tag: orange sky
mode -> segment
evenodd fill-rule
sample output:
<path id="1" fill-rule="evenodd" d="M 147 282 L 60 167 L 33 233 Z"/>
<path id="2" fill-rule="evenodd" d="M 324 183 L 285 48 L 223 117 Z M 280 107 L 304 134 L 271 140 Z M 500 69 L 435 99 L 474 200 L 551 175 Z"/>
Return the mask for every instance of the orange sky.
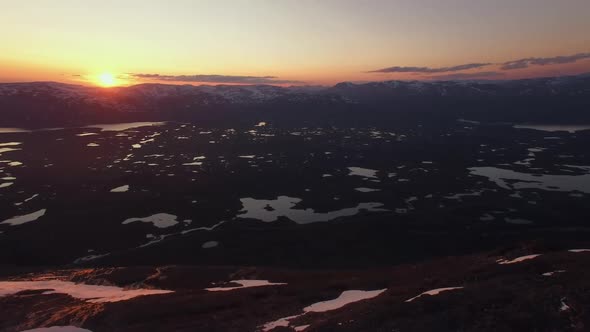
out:
<path id="1" fill-rule="evenodd" d="M 244 76 L 254 77 L 254 82 L 285 84 L 332 84 L 342 81 L 369 81 L 393 79 L 430 79 L 458 74 L 471 78 L 505 79 L 590 72 L 590 55 L 557 64 L 528 64 L 522 69 L 502 70 L 500 64 L 525 58 L 551 59 L 558 56 L 587 55 L 590 50 L 590 1 L 510 0 L 483 1 L 463 0 L 356 0 L 228 0 L 174 1 L 139 0 L 90 2 L 69 0 L 40 1 L 26 0 L 18 1 L 0 0 L 0 43 L 0 82 L 52 80 L 72 83 L 97 84 L 99 74 L 107 72 L 119 77 L 117 84 L 154 82 L 198 84 L 193 75 L 218 75 L 208 79 L 207 84 L 244 82 Z M 456 66 L 471 63 L 493 63 L 477 69 L 430 73 L 368 73 L 374 70 L 391 67 L 427 67 L 431 69 Z M 129 73 L 167 75 L 166 80 L 133 78 Z M 463 74 L 485 73 L 480 77 Z M 174 81 L 175 76 L 184 76 L 180 81 Z"/>

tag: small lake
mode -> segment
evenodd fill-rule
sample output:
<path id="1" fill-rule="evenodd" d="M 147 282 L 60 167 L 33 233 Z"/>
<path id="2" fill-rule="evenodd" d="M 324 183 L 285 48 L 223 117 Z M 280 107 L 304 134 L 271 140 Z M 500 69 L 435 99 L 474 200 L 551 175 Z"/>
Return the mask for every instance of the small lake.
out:
<path id="1" fill-rule="evenodd" d="M 244 198 L 240 199 L 243 206 L 242 213 L 236 217 L 242 218 L 255 219 L 266 222 L 271 222 L 275 221 L 280 217 L 286 217 L 299 224 L 304 224 L 329 221 L 341 217 L 352 216 L 358 214 L 362 209 L 371 212 L 384 212 L 389 210 L 381 208 L 384 205 L 380 203 L 361 203 L 354 207 L 321 213 L 316 212 L 312 209 L 295 209 L 294 207 L 303 200 L 296 198 L 285 196 L 280 196 L 274 200 L 260 200 L 252 198 Z"/>
<path id="2" fill-rule="evenodd" d="M 491 181 L 495 182 L 499 187 L 510 190 L 519 189 L 538 189 L 550 191 L 563 191 L 565 192 L 578 191 L 590 194 L 590 174 L 576 175 L 565 175 L 535 174 L 523 173 L 501 168 L 491 167 L 473 167 L 468 169 L 472 175 L 477 175 L 486 177 Z"/>
<path id="3" fill-rule="evenodd" d="M 158 126 L 163 125 L 167 122 L 131 122 L 127 123 L 103 124 L 97 124 L 79 127 L 63 128 L 51 128 L 29 129 L 20 128 L 4 127 L 0 127 L 0 133 L 26 133 L 44 131 L 50 131 L 67 129 L 78 128 L 97 128 L 103 131 L 124 131 L 130 129 L 149 126 Z M 93 133 L 84 133 L 78 136 L 90 135 Z"/>
<path id="4" fill-rule="evenodd" d="M 132 122 L 128 123 L 124 123 L 106 124 L 98 124 L 90 125 L 83 128 L 98 128 L 102 131 L 124 131 L 130 129 L 149 126 L 160 126 L 165 124 L 167 122 Z"/>

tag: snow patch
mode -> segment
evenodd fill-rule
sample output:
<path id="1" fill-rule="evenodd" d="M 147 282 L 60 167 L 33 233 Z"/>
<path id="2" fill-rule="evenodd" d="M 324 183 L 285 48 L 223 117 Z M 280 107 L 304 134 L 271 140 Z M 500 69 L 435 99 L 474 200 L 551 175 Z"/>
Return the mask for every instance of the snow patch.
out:
<path id="1" fill-rule="evenodd" d="M 15 294 L 19 292 L 30 290 L 46 290 L 41 294 L 66 294 L 72 297 L 94 303 L 115 302 L 129 300 L 139 296 L 171 293 L 174 292 L 169 290 L 147 289 L 132 289 L 126 290 L 122 288 L 114 286 L 107 286 L 80 284 L 68 281 L 54 280 L 40 280 L 38 281 L 0 281 L 0 296 L 7 296 Z"/>
<path id="2" fill-rule="evenodd" d="M 122 192 L 127 192 L 129 189 L 129 185 L 122 185 L 124 186 L 117 187 L 110 190 L 110 192 L 115 192 L 117 193 Z"/>
<path id="3" fill-rule="evenodd" d="M 208 241 L 202 244 L 202 246 L 203 249 L 208 249 L 216 247 L 220 244 L 219 243 L 218 241 Z"/>
<path id="4" fill-rule="evenodd" d="M 286 285 L 286 283 L 273 283 L 266 280 L 233 280 L 229 283 L 235 283 L 241 286 L 227 287 L 218 287 L 206 288 L 205 290 L 214 292 L 217 291 L 228 291 L 238 289 L 256 287 L 266 286 L 281 285 Z"/>
<path id="5" fill-rule="evenodd" d="M 22 331 L 20 332 L 91 332 L 93 331 L 73 326 L 51 326 L 53 327 L 48 327 L 38 328 Z"/>
<path id="6" fill-rule="evenodd" d="M 7 224 L 11 226 L 21 225 L 30 222 L 34 221 L 41 217 L 45 214 L 46 210 L 47 209 L 41 209 L 41 210 L 28 214 L 14 217 L 6 220 L 2 222 L 0 222 L 0 224 Z"/>
<path id="7" fill-rule="evenodd" d="M 577 253 L 586 252 L 590 252 L 590 249 L 571 249 L 567 251 L 570 251 L 568 252 Z"/>
<path id="8" fill-rule="evenodd" d="M 377 297 L 388 289 L 382 289 L 380 290 L 369 291 L 357 290 L 350 290 L 342 292 L 340 296 L 332 300 L 324 301 L 315 303 L 303 309 L 303 313 L 296 315 L 285 317 L 265 324 L 260 328 L 265 332 L 270 331 L 277 327 L 290 327 L 290 321 L 307 314 L 311 312 L 324 312 L 339 309 L 348 304 Z M 294 326 L 295 331 L 303 331 L 311 325 Z"/>
<path id="9" fill-rule="evenodd" d="M 533 254 L 531 255 L 527 255 L 519 257 L 516 258 L 511 260 L 501 259 L 496 262 L 501 265 L 502 265 L 518 263 L 524 261 L 536 258 L 537 257 L 541 255 L 539 254 Z"/>
<path id="10" fill-rule="evenodd" d="M 354 290 L 350 290 L 342 292 L 340 296 L 335 299 L 327 301 L 319 302 L 313 304 L 303 309 L 304 313 L 311 312 L 324 312 L 338 309 L 348 304 L 364 300 L 373 298 L 378 296 L 388 289 L 381 289 L 379 290 L 370 291 Z"/>
<path id="11" fill-rule="evenodd" d="M 372 192 L 381 191 L 380 189 L 370 188 L 362 187 L 358 187 L 360 188 L 355 188 L 355 190 L 361 192 L 365 193 Z"/>
<path id="12" fill-rule="evenodd" d="M 548 272 L 541 274 L 544 276 L 554 276 L 552 275 L 559 273 L 563 273 L 567 271 L 564 270 L 558 270 L 554 271 Z"/>
<path id="13" fill-rule="evenodd" d="M 440 288 L 427 291 L 420 294 L 416 296 L 405 301 L 406 302 L 411 302 L 418 298 L 422 297 L 424 295 L 428 295 L 432 296 L 440 294 L 442 292 L 444 292 L 452 290 L 463 289 L 463 287 L 447 287 L 445 288 Z"/>

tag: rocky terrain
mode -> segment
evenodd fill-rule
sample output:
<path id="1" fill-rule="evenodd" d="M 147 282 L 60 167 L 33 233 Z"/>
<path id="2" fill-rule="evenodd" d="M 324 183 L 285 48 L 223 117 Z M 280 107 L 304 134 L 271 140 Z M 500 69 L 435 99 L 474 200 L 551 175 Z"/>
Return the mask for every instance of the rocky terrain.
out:
<path id="1" fill-rule="evenodd" d="M 5 277 L 0 283 L 1 330 L 6 331 L 21 331 L 40 326 L 79 326 L 92 331 L 388 331 L 586 331 L 590 322 L 587 309 L 590 304 L 588 278 L 590 250 L 549 249 L 537 243 L 521 247 L 472 255 L 443 258 L 415 264 L 404 264 L 389 268 L 357 270 L 298 270 L 263 268 L 165 266 L 155 267 L 77 269 L 59 269 Z M 27 291 L 18 289 L 25 279 Z"/>

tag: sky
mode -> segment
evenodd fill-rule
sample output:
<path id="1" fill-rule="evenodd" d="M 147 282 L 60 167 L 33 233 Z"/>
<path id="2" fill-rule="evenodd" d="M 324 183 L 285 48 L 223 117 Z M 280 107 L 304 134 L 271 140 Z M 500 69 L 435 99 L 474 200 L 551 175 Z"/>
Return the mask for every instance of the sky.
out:
<path id="1" fill-rule="evenodd" d="M 54 0 L 0 0 L 0 82 L 33 81 L 57 81 L 82 84 L 123 85 L 150 82 L 189 84 L 231 84 L 328 85 L 344 81 L 360 82 L 399 79 L 506 79 L 576 74 L 590 71 L 590 1 L 584 0 L 258 0 Z"/>

